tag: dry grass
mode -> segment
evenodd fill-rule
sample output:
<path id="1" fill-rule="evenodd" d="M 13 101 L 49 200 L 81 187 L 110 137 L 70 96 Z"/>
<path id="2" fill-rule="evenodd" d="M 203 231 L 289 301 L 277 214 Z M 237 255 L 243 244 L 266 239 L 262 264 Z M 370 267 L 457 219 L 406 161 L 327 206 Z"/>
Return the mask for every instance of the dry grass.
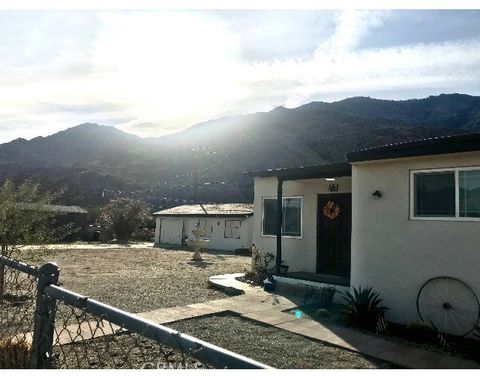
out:
<path id="1" fill-rule="evenodd" d="M 68 289 L 131 312 L 138 312 L 202 302 L 225 297 L 224 293 L 208 287 L 208 277 L 219 274 L 243 272 L 249 269 L 250 258 L 226 253 L 203 253 L 204 262 L 191 262 L 192 253 L 188 251 L 156 248 L 136 249 L 120 248 L 122 249 L 111 249 L 77 249 L 22 252 L 22 260 L 36 265 L 49 261 L 56 261 L 60 268 L 60 281 Z"/>

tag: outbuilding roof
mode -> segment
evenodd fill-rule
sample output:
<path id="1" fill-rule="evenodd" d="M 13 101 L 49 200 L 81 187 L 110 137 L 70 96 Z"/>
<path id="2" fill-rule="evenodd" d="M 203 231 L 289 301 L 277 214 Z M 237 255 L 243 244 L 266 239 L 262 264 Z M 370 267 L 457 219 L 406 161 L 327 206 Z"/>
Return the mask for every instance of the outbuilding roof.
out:
<path id="1" fill-rule="evenodd" d="M 183 205 L 155 212 L 154 215 L 163 216 L 245 216 L 253 214 L 253 204 L 233 203 L 231 204 L 205 204 Z"/>
<path id="2" fill-rule="evenodd" d="M 369 148 L 347 153 L 346 157 L 349 162 L 354 162 L 398 158 L 422 156 L 451 153 L 455 153 L 473 151 L 480 151 L 480 133 L 470 133 L 464 134 L 434 137 L 404 142 Z"/>

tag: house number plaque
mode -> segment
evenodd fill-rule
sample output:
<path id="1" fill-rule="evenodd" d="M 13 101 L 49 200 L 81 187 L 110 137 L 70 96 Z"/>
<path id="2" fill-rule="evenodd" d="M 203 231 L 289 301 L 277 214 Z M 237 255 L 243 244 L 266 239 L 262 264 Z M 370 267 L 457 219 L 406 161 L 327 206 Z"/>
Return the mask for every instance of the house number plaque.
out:
<path id="1" fill-rule="evenodd" d="M 329 184 L 328 188 L 329 190 L 329 192 L 338 192 L 339 188 L 339 185 L 335 183 L 336 184 Z"/>

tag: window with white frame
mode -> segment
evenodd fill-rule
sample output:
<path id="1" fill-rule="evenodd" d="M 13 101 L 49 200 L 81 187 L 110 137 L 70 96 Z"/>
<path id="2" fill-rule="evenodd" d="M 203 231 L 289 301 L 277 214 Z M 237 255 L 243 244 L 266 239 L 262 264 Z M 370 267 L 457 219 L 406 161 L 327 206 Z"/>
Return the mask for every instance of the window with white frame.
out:
<path id="1" fill-rule="evenodd" d="M 302 197 L 284 197 L 282 200 L 282 236 L 301 237 L 302 225 Z M 267 236 L 276 236 L 277 220 L 277 198 L 263 198 L 262 216 L 263 220 L 262 231 L 262 235 Z"/>
<path id="2" fill-rule="evenodd" d="M 411 218 L 465 219 L 470 218 L 476 218 L 480 219 L 480 167 L 475 168 L 458 168 L 435 170 L 411 171 Z"/>
<path id="3" fill-rule="evenodd" d="M 225 220 L 225 227 L 224 236 L 225 238 L 240 239 L 240 233 L 241 221 L 239 220 Z"/>

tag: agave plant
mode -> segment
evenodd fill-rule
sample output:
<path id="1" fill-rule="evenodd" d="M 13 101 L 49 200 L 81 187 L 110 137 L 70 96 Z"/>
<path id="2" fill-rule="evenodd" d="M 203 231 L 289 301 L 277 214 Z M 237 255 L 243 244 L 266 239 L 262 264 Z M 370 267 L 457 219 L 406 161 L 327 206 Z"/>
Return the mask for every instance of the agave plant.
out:
<path id="1" fill-rule="evenodd" d="M 375 331 L 377 326 L 378 321 L 388 309 L 382 305 L 383 300 L 380 297 L 379 293 L 374 291 L 371 287 L 362 288 L 361 286 L 357 288 L 359 289 L 353 288 L 352 292 L 348 291 L 343 293 L 342 297 L 345 302 L 345 316 L 347 323 L 356 327 Z"/>

